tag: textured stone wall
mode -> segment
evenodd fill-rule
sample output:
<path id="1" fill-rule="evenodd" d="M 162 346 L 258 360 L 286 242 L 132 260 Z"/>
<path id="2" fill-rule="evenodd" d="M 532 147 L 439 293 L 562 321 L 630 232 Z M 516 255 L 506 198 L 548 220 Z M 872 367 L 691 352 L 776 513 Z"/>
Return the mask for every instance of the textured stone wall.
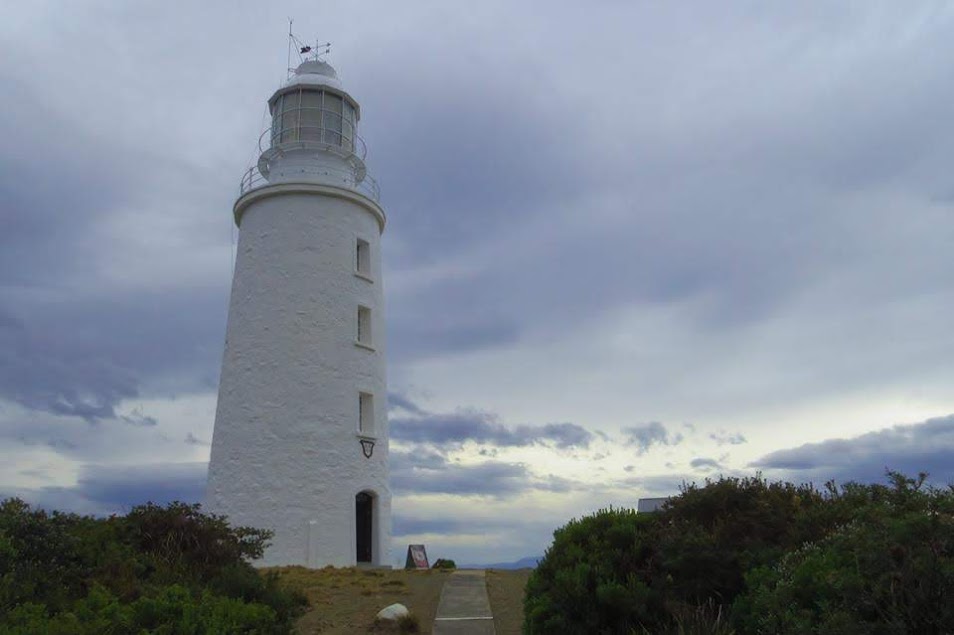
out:
<path id="1" fill-rule="evenodd" d="M 386 415 L 385 331 L 378 218 L 355 200 L 273 185 L 274 196 L 260 196 L 242 214 L 211 455 L 206 508 L 229 516 L 233 523 L 272 529 L 276 535 L 261 564 L 267 566 L 288 564 L 349 566 L 355 563 L 355 495 L 364 490 L 375 493 L 374 562 L 381 564 L 390 562 L 390 494 L 388 486 L 388 427 Z M 371 459 L 364 458 L 358 438 L 358 392 L 374 393 L 376 447 Z M 374 351 L 355 345 L 357 305 L 371 307 Z M 355 250 L 358 237 L 370 243 L 372 282 L 355 275 Z"/>

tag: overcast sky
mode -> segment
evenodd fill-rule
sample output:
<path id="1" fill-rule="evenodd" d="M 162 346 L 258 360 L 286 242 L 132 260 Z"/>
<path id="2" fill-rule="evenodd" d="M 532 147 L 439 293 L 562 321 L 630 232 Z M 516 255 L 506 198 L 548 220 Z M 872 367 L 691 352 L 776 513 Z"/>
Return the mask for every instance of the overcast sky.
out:
<path id="1" fill-rule="evenodd" d="M 285 76 L 287 17 L 301 38 L 333 41 L 330 61 L 362 108 L 361 131 L 389 219 L 383 242 L 388 329 L 395 559 L 409 542 L 425 542 L 432 557 L 487 563 L 543 553 L 556 526 L 595 509 L 677 492 L 681 482 L 726 474 L 763 474 L 798 481 L 877 480 L 886 468 L 929 472 L 939 484 L 954 480 L 954 114 L 954 6 L 945 2 L 496 2 L 32 2 L 0 8 L 0 495 L 18 495 L 39 504 L 89 513 L 120 511 L 145 500 L 202 499 L 213 421 L 235 241 L 231 210 L 242 173 L 254 162 L 267 99 Z"/>

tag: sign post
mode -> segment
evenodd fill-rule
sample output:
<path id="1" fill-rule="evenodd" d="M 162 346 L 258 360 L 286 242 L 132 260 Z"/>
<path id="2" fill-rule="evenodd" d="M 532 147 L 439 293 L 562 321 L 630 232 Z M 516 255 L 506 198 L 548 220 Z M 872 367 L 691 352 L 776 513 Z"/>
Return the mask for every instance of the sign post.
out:
<path id="1" fill-rule="evenodd" d="M 408 545 L 405 569 L 429 569 L 429 565 L 425 547 L 422 543 L 418 545 Z"/>

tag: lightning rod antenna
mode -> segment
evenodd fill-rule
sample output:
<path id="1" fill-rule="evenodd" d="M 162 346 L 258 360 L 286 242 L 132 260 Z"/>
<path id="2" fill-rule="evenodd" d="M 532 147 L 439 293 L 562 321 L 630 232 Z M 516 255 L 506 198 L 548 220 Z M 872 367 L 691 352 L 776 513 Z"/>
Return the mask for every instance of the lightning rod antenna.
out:
<path id="1" fill-rule="evenodd" d="M 291 55 L 293 35 L 292 34 L 292 29 L 293 19 L 289 16 L 288 39 L 287 55 L 286 66 L 286 79 L 290 76 L 291 68 Z"/>

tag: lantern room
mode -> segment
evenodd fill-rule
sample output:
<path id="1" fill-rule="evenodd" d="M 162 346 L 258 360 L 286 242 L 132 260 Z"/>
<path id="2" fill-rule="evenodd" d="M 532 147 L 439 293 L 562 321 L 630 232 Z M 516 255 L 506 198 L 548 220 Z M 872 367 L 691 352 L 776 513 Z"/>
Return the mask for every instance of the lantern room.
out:
<path id="1" fill-rule="evenodd" d="M 377 201 L 377 184 L 367 176 L 365 164 L 366 148 L 357 132 L 360 110 L 358 103 L 344 90 L 334 68 L 322 59 L 308 59 L 300 64 L 267 103 L 272 125 L 262 133 L 259 143 L 261 154 L 256 167 L 250 171 L 242 185 L 242 192 L 264 185 L 263 180 L 272 183 L 294 181 L 320 182 L 354 189 Z"/>
<path id="2" fill-rule="evenodd" d="M 308 60 L 300 65 L 285 86 L 277 91 L 268 102 L 272 121 L 270 140 L 271 146 L 300 142 L 311 142 L 338 147 L 347 152 L 355 151 L 355 131 L 358 118 L 358 105 L 340 86 L 334 69 L 328 64 L 320 60 Z"/>

